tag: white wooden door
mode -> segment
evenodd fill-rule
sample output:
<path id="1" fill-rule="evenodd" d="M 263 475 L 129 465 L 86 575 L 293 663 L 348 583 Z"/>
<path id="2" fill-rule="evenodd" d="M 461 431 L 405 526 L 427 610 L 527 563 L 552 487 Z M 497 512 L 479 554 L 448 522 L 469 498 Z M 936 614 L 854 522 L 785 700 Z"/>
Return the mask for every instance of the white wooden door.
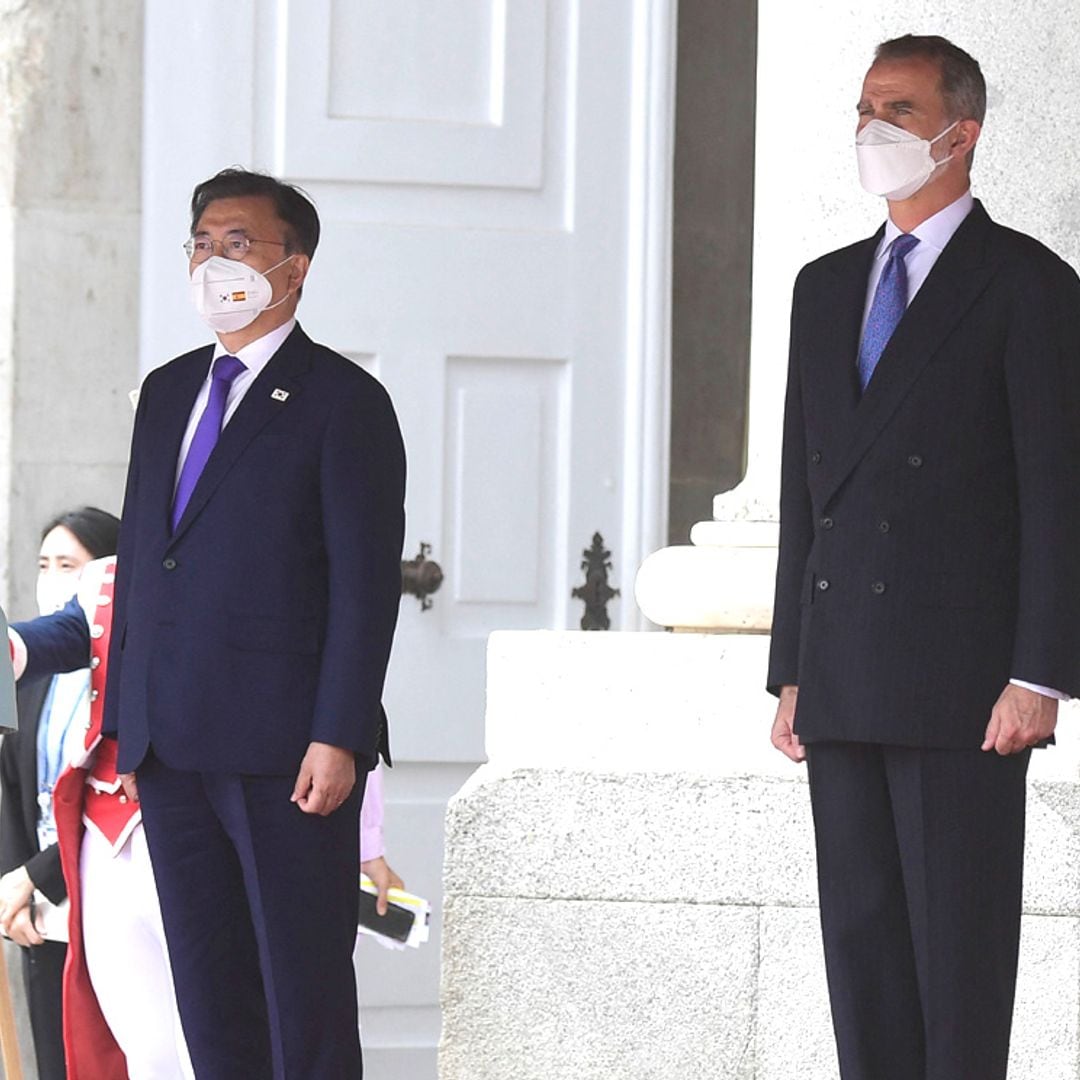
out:
<path id="1" fill-rule="evenodd" d="M 575 628 L 584 608 L 570 590 L 584 580 L 580 556 L 598 531 L 613 557 L 613 627 L 638 627 L 631 582 L 641 556 L 662 543 L 665 463 L 663 312 L 668 45 L 649 34 L 669 26 L 668 3 L 608 0 L 147 0 L 146 19 L 141 364 L 145 371 L 208 337 L 189 310 L 180 244 L 187 234 L 187 205 L 193 183 L 234 162 L 263 169 L 303 185 L 321 209 L 323 236 L 298 314 L 307 332 L 375 373 L 387 385 L 399 412 L 409 457 L 407 558 L 427 543 L 446 577 L 429 610 L 405 596 L 386 694 L 396 766 L 387 779 L 387 854 L 411 888 L 439 901 L 444 805 L 484 756 L 484 649 L 491 629 Z M 358 959 L 368 1075 L 374 1080 L 433 1080 L 438 1034 L 438 914 L 432 942 L 417 953 L 388 953 L 365 941 Z"/>

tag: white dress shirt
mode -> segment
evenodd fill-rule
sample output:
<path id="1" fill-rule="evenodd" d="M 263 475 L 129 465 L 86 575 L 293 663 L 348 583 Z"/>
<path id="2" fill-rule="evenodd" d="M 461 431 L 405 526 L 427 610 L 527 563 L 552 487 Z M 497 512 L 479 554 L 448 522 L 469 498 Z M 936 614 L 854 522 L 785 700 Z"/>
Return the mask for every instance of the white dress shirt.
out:
<path id="1" fill-rule="evenodd" d="M 222 427 L 228 424 L 249 388 L 295 327 L 297 321 L 293 318 L 282 325 L 231 354 L 220 342 L 216 342 L 212 358 L 204 382 L 195 400 L 181 445 L 174 481 L 174 494 L 200 418 L 208 402 L 212 378 L 213 363 L 219 356 L 234 355 L 244 364 L 246 370 L 237 375 L 230 386 Z"/>
<path id="2" fill-rule="evenodd" d="M 907 274 L 909 304 L 922 286 L 945 247 L 975 204 L 969 188 L 961 197 L 920 224 L 911 233 L 921 241 L 904 258 Z M 884 234 L 878 245 L 870 272 L 863 321 L 864 328 L 891 244 L 902 232 L 890 218 L 886 224 Z"/>
<path id="3" fill-rule="evenodd" d="M 912 232 L 920 241 L 907 255 L 904 260 L 907 272 L 909 304 L 926 280 L 945 247 L 975 205 L 970 189 L 959 198 L 914 228 Z M 902 232 L 889 217 L 884 233 L 877 247 L 869 278 L 862 325 L 864 330 L 878 284 L 886 262 L 886 255 L 891 244 Z M 1010 683 L 1059 700 L 1068 700 L 1070 696 L 1054 689 L 1013 678 Z"/>

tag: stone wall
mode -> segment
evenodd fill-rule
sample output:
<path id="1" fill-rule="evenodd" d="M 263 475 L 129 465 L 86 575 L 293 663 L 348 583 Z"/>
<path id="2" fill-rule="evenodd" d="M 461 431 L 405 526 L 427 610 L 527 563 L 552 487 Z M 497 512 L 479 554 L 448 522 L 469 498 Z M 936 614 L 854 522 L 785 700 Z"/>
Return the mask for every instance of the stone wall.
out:
<path id="1" fill-rule="evenodd" d="M 56 512 L 89 502 L 119 514 L 132 419 L 127 393 L 138 384 L 138 278 L 142 72 L 142 0 L 8 0 L 0 3 L 0 539 L 0 601 L 13 618 L 34 615 L 34 577 L 41 526 Z M 5 942 L 5 954 L 18 1017 L 24 1080 L 37 1076 L 24 1000 L 19 950 Z"/>
<path id="2" fill-rule="evenodd" d="M 507 633 L 494 635 L 489 650 L 488 763 L 451 803 L 447 826 L 441 1080 L 833 1080 L 837 1077 L 817 918 L 812 829 L 804 771 L 775 752 L 767 742 L 773 702 L 761 689 L 767 638 L 715 635 Z M 1010 1080 L 1075 1080 L 1080 1068 L 1080 715 L 1071 707 L 1064 713 L 1060 746 L 1037 754 L 1032 768 L 1023 941 Z"/>
<path id="3" fill-rule="evenodd" d="M 34 0 L 34 3 L 0 3 L 0 337 L 0 557 L 0 600 L 14 618 L 33 614 L 33 579 L 40 528 L 54 512 L 88 502 L 119 513 L 132 419 L 127 393 L 137 385 L 138 279 L 142 73 L 142 3 L 138 0 Z"/>

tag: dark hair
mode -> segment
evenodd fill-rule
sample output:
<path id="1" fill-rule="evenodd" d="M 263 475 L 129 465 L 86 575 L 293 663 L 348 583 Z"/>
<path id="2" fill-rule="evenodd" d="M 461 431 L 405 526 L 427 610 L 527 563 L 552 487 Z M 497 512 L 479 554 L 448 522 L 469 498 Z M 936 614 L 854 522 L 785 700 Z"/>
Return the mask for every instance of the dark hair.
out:
<path id="1" fill-rule="evenodd" d="M 310 258 L 314 255 L 320 236 L 320 224 L 317 211 L 309 196 L 297 186 L 288 184 L 272 176 L 235 167 L 229 167 L 194 187 L 191 202 L 191 232 L 194 233 L 200 219 L 211 201 L 225 198 L 263 197 L 272 201 L 277 216 L 285 226 L 286 254 L 301 252 Z"/>
<path id="2" fill-rule="evenodd" d="M 973 119 L 982 124 L 986 111 L 986 85 L 979 63 L 969 54 L 943 37 L 935 35 L 921 36 L 908 34 L 879 44 L 875 52 L 875 61 L 920 58 L 937 64 L 940 72 L 940 88 L 949 120 Z"/>
<path id="3" fill-rule="evenodd" d="M 95 507 L 85 506 L 58 515 L 45 526 L 41 535 L 42 541 L 54 528 L 62 527 L 70 531 L 95 560 L 116 553 L 120 523 L 119 519 L 110 513 Z"/>

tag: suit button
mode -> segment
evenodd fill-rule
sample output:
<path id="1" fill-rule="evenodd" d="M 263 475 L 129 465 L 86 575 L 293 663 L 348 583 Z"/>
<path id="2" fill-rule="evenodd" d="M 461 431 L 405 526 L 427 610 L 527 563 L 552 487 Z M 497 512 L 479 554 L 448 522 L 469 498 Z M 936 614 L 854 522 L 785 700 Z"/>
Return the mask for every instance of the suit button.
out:
<path id="1" fill-rule="evenodd" d="M 923 463 L 923 458 L 917 454 L 913 454 L 907 457 L 907 463 L 914 468 L 920 468 Z"/>
<path id="2" fill-rule="evenodd" d="M 90 634 L 93 639 L 99 639 L 104 636 L 105 628 L 100 625 L 96 624 L 90 627 Z"/>
<path id="3" fill-rule="evenodd" d="M 821 519 L 820 524 L 823 529 L 828 530 L 832 529 L 834 526 L 834 520 L 830 517 L 826 516 Z"/>
<path id="4" fill-rule="evenodd" d="M 811 460 L 813 464 L 819 464 L 822 459 L 822 453 L 818 450 L 814 450 L 811 455 Z"/>
<path id="5" fill-rule="evenodd" d="M 876 581 L 871 586 L 871 591 L 876 595 L 883 595 L 886 591 L 886 584 L 880 581 Z"/>
<path id="6" fill-rule="evenodd" d="M 878 523 L 878 530 L 883 534 L 888 533 L 891 527 L 889 521 L 883 520 Z"/>
<path id="7" fill-rule="evenodd" d="M 830 582 L 826 579 L 821 579 L 817 581 L 817 586 L 818 590 L 823 592 L 828 590 L 830 586 Z"/>
<path id="8" fill-rule="evenodd" d="M 165 570 L 171 571 L 177 568 L 177 561 L 171 557 L 168 557 L 164 559 L 162 564 Z"/>
<path id="9" fill-rule="evenodd" d="M 90 693 L 90 698 L 91 702 L 96 701 L 100 695 L 98 689 L 93 689 Z"/>
<path id="10" fill-rule="evenodd" d="M 101 660 L 100 656 L 95 656 L 91 658 L 90 665 L 91 670 L 96 670 L 100 666 Z"/>

